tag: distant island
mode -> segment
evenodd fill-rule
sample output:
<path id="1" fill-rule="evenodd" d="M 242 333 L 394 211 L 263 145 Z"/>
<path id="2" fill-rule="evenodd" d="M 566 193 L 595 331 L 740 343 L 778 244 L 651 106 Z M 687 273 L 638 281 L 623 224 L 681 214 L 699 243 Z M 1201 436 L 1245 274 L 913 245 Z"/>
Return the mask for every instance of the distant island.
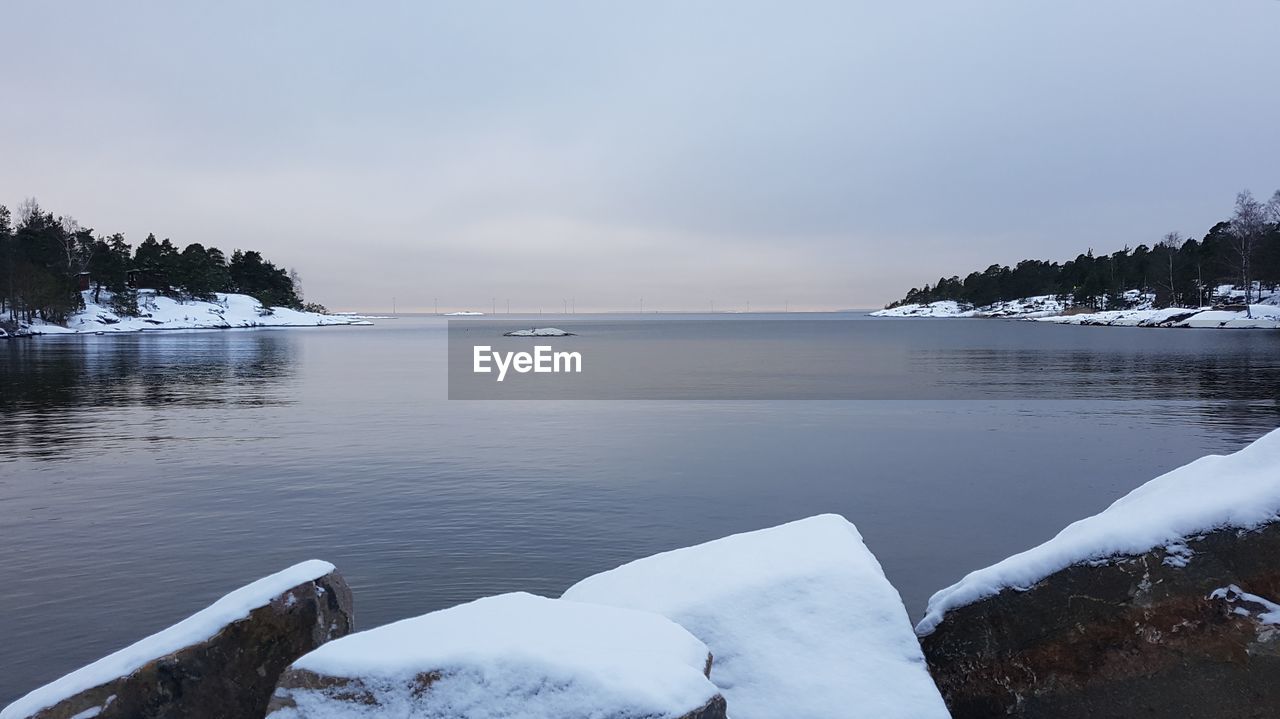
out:
<path id="1" fill-rule="evenodd" d="M 1232 218 L 1216 223 L 1201 240 L 1186 239 L 1176 232 L 1167 233 L 1154 247 L 1143 244 L 1096 257 L 1092 249 L 1066 262 L 1025 259 L 1012 267 L 995 264 L 964 277 L 952 276 L 908 291 L 904 297 L 871 314 L 884 317 L 1012 317 L 1070 324 L 1201 327 L 1280 327 L 1280 190 L 1264 203 L 1247 190 L 1237 194 Z"/>
<path id="2" fill-rule="evenodd" d="M 104 235 L 82 226 L 73 218 L 44 211 L 33 198 L 19 204 L 16 220 L 8 208 L 0 204 L 0 337 L 59 333 L 268 326 L 306 326 L 368 323 L 358 315 L 331 316 L 321 304 L 303 302 L 298 274 L 275 265 L 256 251 L 236 249 L 229 258 L 220 249 L 193 243 L 180 250 L 169 238 L 159 241 L 152 233 L 134 249 L 120 233 Z"/>

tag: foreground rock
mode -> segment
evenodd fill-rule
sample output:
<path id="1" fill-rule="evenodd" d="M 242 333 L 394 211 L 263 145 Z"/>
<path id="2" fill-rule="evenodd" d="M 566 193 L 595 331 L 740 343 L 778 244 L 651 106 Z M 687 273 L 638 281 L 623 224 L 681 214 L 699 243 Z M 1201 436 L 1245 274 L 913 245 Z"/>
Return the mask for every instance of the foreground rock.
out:
<path id="1" fill-rule="evenodd" d="M 936 595 L 918 629 L 931 670 L 955 717 L 1206 717 L 1280 717 L 1280 546 L 1280 432 L 1273 432 L 1232 456 L 1204 458 L 1147 483 L 1100 514 L 1074 524 L 1047 543 L 978 572 Z"/>
<path id="2" fill-rule="evenodd" d="M 262 718 L 278 676 L 290 662 L 330 640 L 348 634 L 353 628 L 352 598 L 346 583 L 330 564 L 313 559 L 243 587 L 183 621 L 28 694 L 0 712 L 0 719 L 248 719 Z"/>
<path id="3" fill-rule="evenodd" d="M 270 706 L 270 719 L 340 719 L 344 717 L 446 717 L 454 719 L 517 717 L 530 719 L 726 719 L 725 701 L 707 678 L 712 661 L 705 645 L 679 626 L 656 614 L 550 599 L 519 593 L 491 597 L 374 629 L 337 640 L 299 659 L 283 674 Z"/>
<path id="4" fill-rule="evenodd" d="M 567 590 L 563 598 L 659 612 L 680 624 L 708 644 L 717 661 L 711 678 L 721 687 L 734 719 L 834 718 L 923 719 L 947 717 L 946 707 L 926 670 L 921 651 L 900 598 L 853 525 L 838 515 L 823 515 L 764 530 L 746 533 L 642 559 L 585 580 Z"/>

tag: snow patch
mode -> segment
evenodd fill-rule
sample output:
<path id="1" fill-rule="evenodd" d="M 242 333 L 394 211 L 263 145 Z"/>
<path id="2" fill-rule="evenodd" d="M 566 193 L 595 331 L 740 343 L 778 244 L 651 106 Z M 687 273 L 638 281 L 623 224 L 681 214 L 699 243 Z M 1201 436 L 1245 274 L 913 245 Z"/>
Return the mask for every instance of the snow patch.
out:
<path id="1" fill-rule="evenodd" d="M 949 300 L 944 300 L 923 304 L 907 304 L 871 312 L 869 316 L 880 317 L 893 317 L 897 318 L 908 317 L 943 318 L 974 317 L 975 313 L 972 306 Z"/>
<path id="2" fill-rule="evenodd" d="M 27 328 L 31 334 L 55 334 L 129 332 L 163 329 L 214 329 L 264 327 L 288 327 L 373 324 L 363 318 L 307 312 L 280 307 L 266 308 L 254 297 L 237 294 L 217 294 L 214 301 L 182 301 L 147 290 L 138 290 L 139 317 L 117 315 L 110 307 L 112 297 L 110 292 L 102 291 L 100 304 L 93 302 L 93 291 L 81 292 L 85 308 L 71 316 L 65 326 L 38 322 Z"/>
<path id="3" fill-rule="evenodd" d="M 1177 568 L 1185 568 L 1189 564 L 1194 552 L 1183 542 L 1170 543 L 1165 547 L 1167 555 L 1161 564 Z"/>
<path id="4" fill-rule="evenodd" d="M 324 645 L 295 662 L 293 667 L 332 677 L 357 679 L 376 699 L 375 705 L 340 700 L 322 690 L 288 689 L 283 693 L 298 705 L 272 712 L 271 719 L 412 716 L 470 719 L 516 717 L 527 719 L 559 719 L 576 716 L 676 717 L 707 704 L 718 692 L 704 674 L 708 653 L 706 646 L 683 628 L 656 614 L 545 598 L 523 593 L 491 597 L 344 637 Z M 427 692 L 417 691 L 416 677 L 427 672 L 440 673 Z"/>
<path id="5" fill-rule="evenodd" d="M 1043 295 L 998 302 L 988 305 L 976 308 L 969 304 L 946 300 L 923 304 L 908 304 L 869 313 L 875 317 L 913 317 L 958 318 L 978 317 L 995 318 L 1023 318 L 1040 317 L 1060 314 L 1067 309 L 1067 304 L 1054 295 Z"/>
<path id="6" fill-rule="evenodd" d="M 1280 519 L 1280 430 L 1275 430 L 1234 454 L 1206 456 L 1152 480 L 1126 495 L 1097 515 L 1073 523 L 1048 542 L 965 576 L 960 582 L 935 594 L 929 601 L 926 615 L 917 627 L 917 634 L 928 635 L 943 621 L 947 612 L 996 594 L 1006 588 L 1032 586 L 1056 572 L 1079 563 L 1142 554 L 1156 547 L 1167 547 L 1175 561 L 1187 561 L 1189 556 L 1175 549 L 1189 538 L 1220 528 L 1252 529 Z"/>
<path id="7" fill-rule="evenodd" d="M 1218 599 L 1233 603 L 1241 602 L 1257 605 L 1261 608 L 1256 617 L 1262 625 L 1280 625 L 1280 605 L 1257 595 L 1245 592 L 1236 585 L 1232 584 L 1226 587 L 1215 589 L 1208 595 L 1207 599 Z M 1243 607 L 1234 607 L 1233 613 L 1243 616 L 1252 616 L 1252 611 Z"/>
<path id="8" fill-rule="evenodd" d="M 232 591 L 208 607 L 182 621 L 31 692 L 0 711 L 0 719 L 15 719 L 28 716 L 84 691 L 130 674 L 155 659 L 209 639 L 230 623 L 246 618 L 252 610 L 267 605 L 270 600 L 297 585 L 314 580 L 335 570 L 331 563 L 311 559 Z"/>
<path id="9" fill-rule="evenodd" d="M 733 719 L 777 719 L 781 717 L 848 717 L 909 718 L 948 717 L 947 710 L 925 666 L 923 656 L 897 591 L 891 586 L 854 525 L 838 515 L 822 515 L 767 529 L 745 533 L 645 558 L 583 580 L 565 592 L 563 598 L 659 612 L 677 622 L 707 643 L 716 659 L 711 678 L 721 689 Z"/>
<path id="10" fill-rule="evenodd" d="M 1106 311 L 1062 316 L 1035 318 L 1039 321 L 1076 325 L 1151 327 L 1238 329 L 1280 329 L 1280 306 L 1265 304 L 1253 304 L 1246 309 L 1176 308 Z"/>

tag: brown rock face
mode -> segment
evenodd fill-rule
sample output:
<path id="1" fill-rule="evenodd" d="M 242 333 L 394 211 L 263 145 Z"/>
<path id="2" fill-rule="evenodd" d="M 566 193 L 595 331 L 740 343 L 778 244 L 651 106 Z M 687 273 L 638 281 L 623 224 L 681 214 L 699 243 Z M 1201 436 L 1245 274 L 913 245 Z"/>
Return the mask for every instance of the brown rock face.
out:
<path id="1" fill-rule="evenodd" d="M 319 691 L 324 693 L 326 715 L 333 711 L 336 705 L 348 704 L 355 708 L 367 709 L 383 704 L 381 694 L 387 690 L 385 686 L 369 687 L 360 679 L 333 677 L 298 668 L 291 667 L 284 672 L 279 681 L 279 688 L 272 696 L 267 712 L 270 719 L 306 719 L 308 713 L 300 708 L 294 698 L 294 692 Z M 727 719 L 727 706 L 724 697 L 717 694 L 704 705 L 672 719 Z M 423 672 L 415 677 L 407 693 L 415 698 L 420 697 L 430 692 L 432 684 L 441 679 L 440 672 Z M 709 654 L 704 672 L 709 677 L 713 659 Z M 628 719 L 629 715 L 618 715 L 616 719 Z M 600 714 L 605 718 L 612 715 Z M 606 712 L 606 707 L 598 707 Z"/>
<path id="2" fill-rule="evenodd" d="M 34 714 L 30 719 L 69 719 L 98 708 L 96 719 L 262 719 L 280 673 L 294 660 L 326 642 L 352 632 L 354 617 L 350 588 L 336 571 L 316 579 L 296 586 L 250 612 L 248 617 L 229 624 L 208 640 L 154 660 L 129 675 L 82 692 Z"/>
<path id="3" fill-rule="evenodd" d="M 1187 542 L 1186 564 L 1165 548 L 1099 565 L 1079 564 L 1055 573 L 1025 592 L 1010 590 L 953 611 L 922 643 L 928 665 L 954 717 L 1049 717 L 1218 719 L 1280 717 L 1280 625 L 1272 624 L 1267 605 L 1256 599 L 1280 600 L 1280 522 L 1253 531 L 1219 530 Z"/>

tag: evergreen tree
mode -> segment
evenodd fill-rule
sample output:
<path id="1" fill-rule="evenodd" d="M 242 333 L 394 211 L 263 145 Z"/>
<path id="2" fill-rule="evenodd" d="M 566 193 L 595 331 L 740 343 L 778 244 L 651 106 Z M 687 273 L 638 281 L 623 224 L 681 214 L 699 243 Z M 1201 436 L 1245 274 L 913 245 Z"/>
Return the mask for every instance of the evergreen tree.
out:
<path id="1" fill-rule="evenodd" d="M 101 291 L 104 287 L 114 294 L 126 290 L 127 272 L 131 263 L 131 251 L 123 236 L 118 233 L 108 238 L 96 240 L 89 268 L 93 289 L 93 302 L 99 302 Z"/>
<path id="2" fill-rule="evenodd" d="M 1245 290 L 1250 299 L 1256 282 L 1268 287 L 1280 287 L 1280 190 L 1263 204 L 1246 191 L 1238 195 L 1232 220 L 1217 223 L 1201 240 L 1184 240 L 1173 232 L 1153 248 L 1143 244 L 1096 257 L 1092 250 L 1062 264 L 1024 259 L 1012 268 L 993 264 L 984 271 L 970 273 L 963 281 L 943 278 L 935 285 L 911 289 L 903 299 L 891 305 L 956 300 L 980 306 L 997 302 L 1042 295 L 1054 295 L 1094 309 L 1126 307 L 1126 292 L 1135 290 L 1147 296 L 1154 294 L 1156 306 L 1185 305 L 1199 306 L 1223 299 L 1213 295 L 1217 284 L 1233 285 Z"/>
<path id="3" fill-rule="evenodd" d="M 292 280 L 286 271 L 263 259 L 259 252 L 235 250 L 228 266 L 232 286 L 236 292 L 253 296 L 265 306 L 270 307 L 280 306 L 294 308 L 301 308 L 301 301 L 298 296 Z"/>
<path id="4" fill-rule="evenodd" d="M 7 314 L 11 320 L 17 320 L 15 300 L 15 277 L 16 247 L 13 235 L 10 212 L 7 207 L 0 205 L 0 320 Z"/>

